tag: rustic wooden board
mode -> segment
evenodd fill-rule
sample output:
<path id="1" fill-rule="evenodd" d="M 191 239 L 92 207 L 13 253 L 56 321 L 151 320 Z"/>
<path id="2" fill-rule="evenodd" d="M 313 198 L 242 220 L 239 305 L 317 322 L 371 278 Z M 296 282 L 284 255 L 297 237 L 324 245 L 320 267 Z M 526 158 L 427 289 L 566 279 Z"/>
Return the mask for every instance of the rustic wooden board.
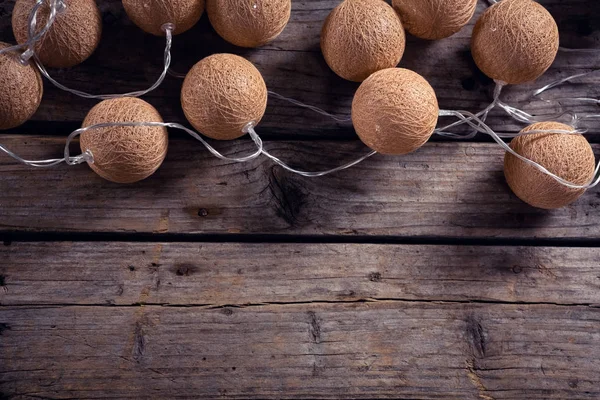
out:
<path id="1" fill-rule="evenodd" d="M 596 217 L 600 196 L 595 188 L 571 206 L 555 211 L 537 210 L 523 203 L 512 194 L 504 180 L 502 149 L 495 144 L 433 143 L 414 153 L 403 157 L 387 157 L 379 155 L 351 169 L 323 178 L 305 178 L 287 173 L 264 158 L 245 164 L 229 164 L 213 157 L 198 143 L 187 140 L 172 140 L 167 159 L 162 168 L 151 178 L 138 184 L 122 186 L 103 181 L 85 165 L 72 167 L 61 166 L 48 170 L 34 169 L 15 164 L 12 159 L 0 156 L 0 231 L 88 232 L 215 234 L 253 234 L 374 236 L 448 238 L 538 238 L 591 239 L 600 237 L 600 226 Z M 298 166 L 313 169 L 325 169 L 353 159 L 366 151 L 358 142 L 277 142 L 266 142 L 267 149 Z M 1 141 L 20 155 L 32 158 L 56 157 L 62 153 L 63 139 L 49 137 L 3 136 Z M 227 154 L 241 155 L 250 153 L 253 145 L 248 141 L 216 144 Z"/>
<path id="2" fill-rule="evenodd" d="M 233 52 L 249 58 L 262 72 L 270 89 L 335 113 L 349 114 L 352 97 L 358 85 L 343 80 L 330 71 L 323 59 L 319 45 L 320 30 L 327 15 L 340 1 L 336 0 L 320 0 L 302 1 L 294 0 L 291 22 L 278 40 L 260 49 L 242 49 L 228 44 L 215 34 L 205 16 L 194 29 L 174 39 L 173 69 L 184 72 L 203 57 L 216 52 Z M 161 72 L 163 40 L 144 33 L 129 21 L 119 0 L 100 0 L 98 4 L 103 13 L 104 28 L 103 39 L 98 50 L 86 63 L 71 70 L 53 71 L 56 78 L 70 86 L 94 93 L 122 93 L 148 87 Z M 409 37 L 407 49 L 400 66 L 412 69 L 424 75 L 436 90 L 442 107 L 478 111 L 489 104 L 493 83 L 478 71 L 470 55 L 469 44 L 474 18 L 469 26 L 453 37 L 438 42 L 428 42 Z M 350 124 L 339 124 L 325 118 L 316 118 L 310 112 L 277 100 L 271 100 L 261 127 L 265 133 L 293 137 L 300 135 L 323 137 L 355 137 Z M 588 0 L 541 0 L 558 21 L 563 46 L 575 48 L 600 48 L 600 7 Z M 560 78 L 600 67 L 600 52 L 596 54 L 560 53 L 552 68 L 538 82 L 509 88 L 504 98 L 515 105 L 521 105 L 528 111 L 543 115 L 553 115 L 559 110 L 556 103 L 529 99 L 532 90 Z M 32 121 L 66 121 L 79 124 L 96 101 L 81 99 L 45 84 L 45 99 Z M 179 104 L 180 80 L 169 77 L 159 89 L 145 97 L 159 109 L 166 121 L 186 122 Z M 572 96 L 600 97 L 600 85 L 596 85 L 598 78 L 587 78 L 553 91 L 545 98 L 560 98 Z M 0 1 L 0 41 L 14 42 L 9 22 L 13 1 Z M 523 128 L 496 111 L 489 120 L 493 127 L 502 131 L 515 131 Z M 600 120 L 586 123 L 592 131 L 600 130 Z M 13 132 L 32 132 L 31 123 Z M 477 13 L 481 15 L 487 3 L 481 0 Z M 595 110 L 589 106 L 573 108 L 582 112 Z"/>
<path id="3" fill-rule="evenodd" d="M 147 243 L 61 242 L 57 243 L 16 243 L 0 247 L 0 305 L 46 305 L 63 304 L 86 305 L 120 305 L 149 304 L 222 306 L 231 305 L 326 301 L 358 301 L 368 299 L 385 299 L 535 303 L 578 304 L 600 304 L 600 248 L 496 247 L 460 246 L 420 246 L 353 244 Z"/>
<path id="4" fill-rule="evenodd" d="M 122 186 L 105 182 L 84 166 L 37 170 L 21 166 L 0 155 L 0 260 L 0 399 L 79 398 L 236 398 L 555 399 L 600 399 L 600 250 L 596 247 L 525 247 L 371 244 L 375 242 L 482 243 L 546 243 L 595 246 L 600 233 L 596 216 L 600 197 L 594 189 L 572 206 L 556 211 L 535 210 L 519 201 L 503 181 L 501 148 L 491 143 L 432 143 L 404 158 L 377 156 L 350 170 L 315 180 L 292 175 L 264 159 L 241 165 L 216 160 L 198 143 L 175 136 L 167 160 L 155 176 L 135 185 Z M 280 38 L 262 49 L 244 50 L 227 44 L 212 31 L 206 17 L 191 31 L 174 39 L 173 68 L 183 72 L 204 56 L 217 52 L 232 52 L 249 58 L 262 71 L 271 90 L 346 116 L 357 84 L 343 81 L 328 69 L 318 48 L 322 21 L 339 0 L 293 0 L 292 20 Z M 62 83 L 91 92 L 123 92 L 148 87 L 160 73 L 163 40 L 146 35 L 127 19 L 120 0 L 98 0 L 104 20 L 104 41 L 89 61 L 71 70 L 51 71 Z M 269 139 L 265 147 L 300 168 L 327 169 L 364 153 L 349 123 L 336 123 L 272 98 L 259 132 Z M 469 27 L 450 39 L 429 43 L 409 37 L 406 55 L 400 65 L 420 72 L 433 84 L 443 108 L 479 110 L 489 102 L 493 83 L 477 70 L 468 51 L 473 20 Z M 30 123 L 0 136 L 0 143 L 28 158 L 60 157 L 65 136 L 78 125 L 95 102 L 79 99 L 46 84 L 44 102 Z M 600 6 L 589 0 L 540 0 L 558 20 L 563 47 L 600 49 Z M 562 77 L 600 68 L 600 54 L 560 53 L 552 68 L 538 82 L 507 89 L 503 98 L 534 113 L 554 114 L 558 104 L 527 98 L 533 89 Z M 179 104 L 180 80 L 168 77 L 162 87 L 145 98 L 169 121 L 186 122 Z M 600 97 L 597 78 L 590 77 L 552 91 L 545 98 L 577 96 Z M 13 0 L 0 0 L 0 41 L 13 41 L 9 23 Z M 248 140 L 216 144 L 226 154 L 245 155 L 253 149 Z M 511 132 L 523 128 L 497 112 L 488 119 L 494 129 Z M 185 243 L 167 241 L 317 241 L 365 243 Z M 75 242 L 10 242 L 16 240 L 69 239 Z M 600 120 L 587 122 L 592 134 L 600 129 Z M 598 111 L 593 108 L 575 107 L 578 112 Z M 88 242 L 98 238 L 124 242 Z"/>
<path id="5" fill-rule="evenodd" d="M 452 398 L 488 400 L 513 399 L 597 399 L 600 395 L 600 333 L 600 309 L 586 306 L 475 304 L 424 302 L 382 301 L 369 303 L 270 305 L 241 308 L 166 307 L 156 306 L 134 307 L 63 306 L 51 307 L 0 307 L 0 390 L 5 397 L 22 399 L 45 398 L 270 398 L 349 398 L 442 399 Z"/>

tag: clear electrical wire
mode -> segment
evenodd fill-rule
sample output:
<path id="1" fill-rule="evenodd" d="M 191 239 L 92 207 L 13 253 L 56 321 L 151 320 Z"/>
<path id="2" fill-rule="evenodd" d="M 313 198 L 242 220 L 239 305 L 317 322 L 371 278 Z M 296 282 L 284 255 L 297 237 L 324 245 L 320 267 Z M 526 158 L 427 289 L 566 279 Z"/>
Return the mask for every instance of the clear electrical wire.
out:
<path id="1" fill-rule="evenodd" d="M 27 64 L 32 58 L 34 63 L 42 75 L 55 86 L 62 90 L 83 98 L 104 100 L 109 99 L 127 97 L 140 97 L 154 90 L 160 86 L 168 73 L 171 62 L 171 56 L 172 38 L 175 25 L 171 23 L 164 24 L 161 28 L 165 33 L 166 38 L 166 42 L 163 59 L 164 68 L 155 83 L 147 89 L 120 94 L 102 94 L 100 95 L 92 94 L 65 86 L 53 78 L 51 76 L 38 57 L 34 49 L 35 44 L 41 40 L 51 27 L 59 13 L 64 12 L 67 6 L 62 0 L 37 0 L 29 16 L 28 23 L 28 40 L 22 44 L 0 49 L 0 54 L 15 51 L 23 51 L 20 59 L 23 64 Z M 50 10 L 48 20 L 40 32 L 36 33 L 37 23 L 37 15 L 40 8 L 47 1 Z"/>

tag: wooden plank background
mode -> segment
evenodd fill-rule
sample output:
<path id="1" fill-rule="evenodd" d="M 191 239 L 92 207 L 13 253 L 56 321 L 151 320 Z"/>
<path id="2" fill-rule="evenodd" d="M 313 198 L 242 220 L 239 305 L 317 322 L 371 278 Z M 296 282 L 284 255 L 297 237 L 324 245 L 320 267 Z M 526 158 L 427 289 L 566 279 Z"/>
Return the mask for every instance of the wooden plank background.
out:
<path id="1" fill-rule="evenodd" d="M 211 235 L 256 234 L 339 236 L 371 239 L 375 236 L 394 238 L 426 237 L 447 240 L 454 238 L 489 239 L 521 239 L 556 238 L 573 241 L 600 238 L 597 212 L 600 202 L 600 194 L 594 189 L 570 207 L 552 211 L 537 210 L 523 203 L 510 190 L 504 180 L 502 148 L 492 143 L 432 143 L 415 153 L 401 157 L 376 156 L 349 170 L 322 178 L 305 178 L 283 171 L 264 158 L 245 164 L 233 164 L 214 158 L 198 143 L 188 140 L 178 140 L 171 143 L 166 162 L 152 178 L 134 185 L 118 185 L 105 181 L 96 175 L 85 165 L 44 170 L 25 168 L 4 157 L 0 159 L 0 205 L 0 225 L 9 235 L 20 232 L 143 233 Z M 299 160 L 295 165 L 309 169 L 327 169 L 366 152 L 359 142 L 303 141 L 269 141 L 265 146 L 276 155 L 289 160 Z M 65 138 L 13 135 L 4 137 L 3 142 L 22 155 L 33 158 L 48 157 L 62 152 Z M 248 140 L 217 144 L 225 153 L 238 156 L 251 153 L 253 145 Z M 322 158 L 325 152 L 331 159 Z"/>
<path id="2" fill-rule="evenodd" d="M 600 230 L 597 218 L 600 196 L 595 189 L 571 206 L 553 212 L 534 209 L 515 198 L 503 179 L 501 149 L 483 136 L 465 143 L 437 138 L 416 153 L 401 157 L 376 156 L 349 170 L 316 180 L 292 175 L 262 158 L 246 164 L 231 164 L 213 158 L 200 144 L 173 132 L 166 162 L 152 178 L 134 185 L 117 185 L 101 180 L 86 165 L 40 170 L 25 168 L 0 155 L 0 301 L 0 399 L 286 398 L 503 399 L 600 399 Z M 319 50 L 320 25 L 338 0 L 293 0 L 292 20 L 282 35 L 264 48 L 249 50 L 228 45 L 214 33 L 205 16 L 194 29 L 174 39 L 173 69 L 184 72 L 208 53 L 231 52 L 250 58 L 262 72 L 271 91 L 347 116 L 357 84 L 343 81 L 328 69 Z M 97 52 L 80 67 L 50 72 L 66 85 L 92 92 L 122 92 L 146 88 L 161 72 L 163 40 L 146 35 L 128 20 L 118 0 L 98 0 L 104 23 L 103 39 Z M 303 169 L 327 169 L 366 152 L 349 124 L 337 123 L 272 98 L 259 130 L 269 151 Z M 489 103 L 494 84 L 477 70 L 468 51 L 473 19 L 471 25 L 450 39 L 431 43 L 408 37 L 407 51 L 400 65 L 421 73 L 432 83 L 444 108 L 477 111 Z M 79 99 L 46 84 L 43 103 L 31 122 L 0 135 L 0 142 L 27 158 L 60 156 L 65 136 L 79 125 L 95 101 Z M 600 97 L 598 78 L 592 76 L 554 90 L 540 99 L 529 99 L 532 90 L 560 78 L 600 68 L 600 53 L 560 53 L 550 71 L 536 82 L 508 88 L 502 98 L 533 113 L 549 115 L 558 111 L 557 103 L 545 100 L 573 96 Z M 562 47 L 600 49 L 600 5 L 590 0 L 541 0 L 559 22 Z M 145 97 L 169 121 L 186 123 L 179 104 L 180 80 L 169 77 L 159 89 Z M 13 0 L 0 0 L 0 41 L 14 42 L 9 23 Z M 496 110 L 488 121 L 498 131 L 515 132 L 523 128 Z M 250 141 L 215 143 L 225 154 L 240 155 L 252 152 Z M 596 143 L 600 120 L 587 121 L 590 141 Z M 577 106 L 579 112 L 597 112 L 597 108 Z"/>

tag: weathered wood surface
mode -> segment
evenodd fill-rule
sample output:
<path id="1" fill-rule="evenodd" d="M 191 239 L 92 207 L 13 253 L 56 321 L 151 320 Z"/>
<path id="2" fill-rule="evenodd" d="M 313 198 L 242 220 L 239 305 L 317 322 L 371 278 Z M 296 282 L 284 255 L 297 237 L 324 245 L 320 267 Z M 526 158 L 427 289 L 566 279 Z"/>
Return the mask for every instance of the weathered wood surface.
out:
<path id="1" fill-rule="evenodd" d="M 596 247 L 508 247 L 371 244 L 86 242 L 81 240 L 289 240 L 385 242 L 456 242 L 460 239 L 528 239 L 527 243 L 554 238 L 556 243 L 594 245 L 600 234 L 597 213 L 600 197 L 596 189 L 568 208 L 551 212 L 533 209 L 516 199 L 503 180 L 501 148 L 491 143 L 433 143 L 404 158 L 377 156 L 348 171 L 315 180 L 288 174 L 264 158 L 245 164 L 230 164 L 213 158 L 198 142 L 173 138 L 167 160 L 154 177 L 135 185 L 115 185 L 98 178 L 86 165 L 39 170 L 21 166 L 0 155 L 0 236 L 7 241 L 0 249 L 0 398 L 236 398 L 557 399 L 600 399 L 600 250 Z M 279 39 L 262 49 L 244 50 L 228 45 L 213 32 L 206 17 L 191 31 L 174 39 L 173 68 L 183 72 L 207 54 L 231 51 L 247 57 L 262 71 L 271 90 L 339 114 L 348 114 L 356 85 L 336 77 L 324 63 L 318 44 L 322 22 L 338 0 L 293 1 L 292 21 Z M 145 34 L 128 20 L 119 0 L 99 0 L 104 22 L 104 39 L 92 59 L 71 70 L 51 71 L 62 83 L 91 92 L 123 92 L 147 87 L 160 73 L 163 41 Z M 326 169 L 357 157 L 365 151 L 361 144 L 336 139 L 356 138 L 350 125 L 336 123 L 274 99 L 259 129 L 269 150 L 300 168 Z M 469 37 L 475 18 L 469 27 L 450 39 L 431 43 L 410 38 L 402 66 L 416 70 L 431 81 L 444 108 L 478 110 L 489 102 L 493 83 L 477 70 L 469 53 Z M 60 157 L 67 130 L 77 126 L 95 102 L 76 98 L 46 84 L 43 104 L 31 123 L 0 137 L 0 143 L 28 158 Z M 600 49 L 600 5 L 590 0 L 541 0 L 558 20 L 563 47 Z M 508 88 L 503 99 L 535 113 L 552 114 L 557 104 L 527 98 L 532 89 L 562 77 L 600 67 L 600 54 L 560 53 L 553 67 L 536 83 Z M 168 121 L 186 122 L 179 104 L 180 81 L 169 77 L 161 88 L 146 97 Z M 553 91 L 545 97 L 600 96 L 597 78 L 588 78 Z M 13 41 L 9 23 L 13 0 L 0 0 L 0 41 Z M 225 154 L 245 155 L 253 149 L 248 140 L 216 144 Z M 488 120 L 497 130 L 514 131 L 521 128 L 497 112 Z M 76 242 L 17 242 L 10 239 L 38 240 L 50 237 Z M 600 119 L 587 123 L 593 133 L 600 128 Z M 303 137 L 334 140 L 291 141 Z"/>
<path id="2" fill-rule="evenodd" d="M 0 307 L 0 390 L 5 397 L 18 399 L 63 398 L 89 399 L 94 398 L 317 398 L 472 399 L 485 400 L 516 399 L 597 399 L 600 395 L 600 308 L 585 306 L 478 304 L 426 302 L 380 301 L 367 303 L 268 305 L 241 308 L 169 307 L 154 306 L 114 307 L 65 306 L 47 307 Z"/>
<path id="3" fill-rule="evenodd" d="M 411 246 L 292 244 L 76 243 L 15 243 L 1 248 L 0 287 L 0 393 L 7 398 L 27 399 L 38 398 L 285 398 L 508 399 L 596 399 L 599 394 L 600 316 L 597 265 L 598 249 L 518 248 L 443 246 Z"/>
<path id="4" fill-rule="evenodd" d="M 246 50 L 229 45 L 215 34 L 205 16 L 194 29 L 174 39 L 173 69 L 184 72 L 203 57 L 216 52 L 233 52 L 249 58 L 262 72 L 270 89 L 282 94 L 336 113 L 349 114 L 352 97 L 358 85 L 343 80 L 330 71 L 323 59 L 319 45 L 320 30 L 327 15 L 340 1 L 334 0 L 294 1 L 291 21 L 281 36 L 274 42 L 260 49 Z M 100 0 L 99 5 L 103 13 L 104 28 L 103 39 L 98 50 L 86 63 L 71 70 L 52 71 L 56 78 L 70 86 L 94 93 L 120 93 L 146 88 L 161 72 L 163 40 L 144 33 L 128 19 L 119 0 Z M 469 44 L 474 18 L 469 26 L 453 37 L 438 42 L 428 42 L 409 37 L 407 49 L 400 66 L 412 69 L 424 75 L 436 90 L 442 107 L 452 109 L 480 110 L 489 103 L 493 83 L 477 70 L 470 54 Z M 593 0 L 540 0 L 557 19 L 561 33 L 561 45 L 573 48 L 600 48 L 600 6 Z M 277 100 L 271 100 L 261 127 L 265 133 L 295 137 L 299 135 L 315 135 L 319 137 L 355 137 L 350 124 L 338 124 L 326 118 L 316 118 L 310 112 Z M 538 82 L 509 88 L 504 98 L 515 105 L 521 105 L 528 111 L 544 115 L 554 115 L 558 109 L 556 103 L 527 99 L 534 89 L 560 78 L 600 67 L 600 53 L 589 54 L 560 53 L 552 68 Z M 79 99 L 46 83 L 44 100 L 33 121 L 67 121 L 79 123 L 96 101 Z M 186 122 L 179 104 L 180 80 L 168 78 L 160 88 L 146 97 L 168 121 Z M 598 79 L 588 78 L 552 91 L 545 98 L 560 98 L 572 96 L 600 97 L 600 85 L 591 84 Z M 4 0 L 0 2 L 0 40 L 13 42 L 9 19 L 14 1 Z M 488 121 L 495 128 L 502 131 L 515 131 L 523 128 L 496 111 Z M 600 120 L 586 124 L 594 131 L 600 129 Z M 486 1 L 481 1 L 476 15 L 480 15 L 486 6 Z M 583 112 L 594 111 L 588 106 L 574 108 Z M 32 132 L 27 124 L 17 132 Z"/>
<path id="5" fill-rule="evenodd" d="M 264 157 L 246 164 L 231 164 L 216 159 L 198 143 L 188 140 L 172 140 L 166 162 L 153 177 L 135 185 L 116 185 L 97 177 L 86 165 L 39 170 L 18 165 L 6 157 L 0 157 L 0 228 L 2 232 L 28 231 L 217 234 L 256 234 L 372 236 L 457 238 L 547 238 L 590 239 L 600 237 L 597 213 L 600 195 L 594 188 L 577 202 L 561 210 L 549 211 L 533 209 L 514 196 L 503 179 L 503 150 L 494 144 L 470 143 L 432 143 L 412 154 L 401 157 L 376 156 L 351 169 L 323 178 L 305 178 L 285 172 Z M 277 142 L 265 142 L 268 150 L 297 166 L 313 169 L 325 169 L 353 159 L 366 151 L 358 142 Z M 4 144 L 22 156 L 33 158 L 57 157 L 62 153 L 62 138 L 20 136 L 5 136 Z M 235 155 L 250 154 L 253 145 L 248 141 L 217 144 L 225 153 Z"/>
<path id="6" fill-rule="evenodd" d="M 0 247 L 0 305 L 116 305 L 123 306 L 141 304 L 218 306 L 275 303 L 349 301 L 393 299 L 415 301 L 477 301 L 488 302 L 578 304 L 600 305 L 600 248 L 586 248 L 373 245 L 365 244 L 135 243 L 101 242 L 62 242 L 58 243 L 15 243 Z"/>

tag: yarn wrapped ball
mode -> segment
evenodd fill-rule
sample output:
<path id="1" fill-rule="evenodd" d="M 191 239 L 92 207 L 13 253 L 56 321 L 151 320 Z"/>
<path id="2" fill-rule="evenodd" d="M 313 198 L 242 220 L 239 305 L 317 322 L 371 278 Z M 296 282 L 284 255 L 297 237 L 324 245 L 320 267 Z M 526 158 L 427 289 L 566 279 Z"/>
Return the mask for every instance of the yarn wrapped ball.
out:
<path id="1" fill-rule="evenodd" d="M 235 45 L 249 48 L 261 46 L 275 39 L 285 29 L 291 14 L 291 0 L 207 0 L 207 13 L 214 29 L 223 39 Z"/>
<path id="2" fill-rule="evenodd" d="M 43 83 L 40 75 L 36 68 L 30 64 L 25 66 L 21 64 L 18 53 L 5 53 L 0 55 L 0 96 L 0 130 L 10 129 L 18 126 L 30 119 L 37 110 L 41 102 L 43 94 Z M 0 42 L 0 49 L 9 47 L 7 43 Z"/>
<path id="3" fill-rule="evenodd" d="M 107 180 L 118 183 L 132 183 L 145 179 L 151 175 L 160 167 L 166 156 L 168 145 L 168 133 L 166 127 L 111 127 L 87 130 L 81 134 L 80 145 L 82 152 L 89 150 L 93 154 L 94 162 L 89 164 L 96 173 Z M 98 104 L 90 110 L 83 123 L 83 127 L 104 123 L 119 122 L 163 122 L 162 118 L 156 109 L 145 101 L 137 98 L 125 97 L 105 100 Z"/>
<path id="4" fill-rule="evenodd" d="M 361 82 L 373 73 L 382 69 L 395 67 L 400 61 L 405 49 L 405 32 L 399 17 L 392 7 L 382 0 L 345 0 L 329 14 L 324 24 L 321 35 L 321 48 L 325 59 L 330 68 L 339 76 L 350 81 Z"/>
<path id="5" fill-rule="evenodd" d="M 373 74 L 362 83 L 355 95 L 352 106 L 352 120 L 356 131 L 361 140 L 370 148 L 382 154 L 399 155 L 409 153 L 419 148 L 428 141 L 435 129 L 438 120 L 439 108 L 435 92 L 426 80 L 418 74 L 410 70 L 399 68 L 392 68 L 379 71 Z"/>
<path id="6" fill-rule="evenodd" d="M 588 184 L 594 175 L 595 165 L 595 158 L 592 148 L 584 136 L 577 134 L 536 133 L 517 137 L 510 142 L 510 147 L 520 155 L 541 165 L 554 174 L 574 184 L 581 185 Z M 506 152 L 504 164 L 505 177 L 512 191 L 523 201 L 535 207 L 545 209 L 554 209 L 563 207 L 576 201 L 586 190 L 568 188 L 542 172 L 511 154 Z M 572 127 L 564 124 L 553 122 L 535 123 L 524 129 L 522 133 L 537 130 L 562 130 L 573 131 Z"/>
<path id="7" fill-rule="evenodd" d="M 215 54 L 202 60 L 192 67 L 184 81 L 181 94 L 181 101 L 183 110 L 188 121 L 201 133 L 211 138 L 221 140 L 229 140 L 244 136 L 243 129 L 249 122 L 259 123 L 265 113 L 267 102 L 267 88 L 262 76 L 253 64 L 240 56 L 229 54 Z"/>
<path id="8" fill-rule="evenodd" d="M 63 0 L 66 6 L 64 10 L 58 14 L 53 24 L 47 33 L 35 44 L 34 49 L 40 60 L 45 66 L 55 68 L 65 68 L 72 67 L 81 63 L 91 56 L 97 47 L 101 38 L 102 26 L 101 14 L 94 0 Z M 13 12 L 12 20 L 13 32 L 17 42 L 21 44 L 27 41 L 29 27 L 28 23 L 30 14 L 37 0 L 17 0 Z M 50 9 L 47 1 L 38 9 L 37 18 L 36 32 L 40 32 L 48 21 Z"/>
<path id="9" fill-rule="evenodd" d="M 450 36 L 461 30 L 470 20 L 473 16 L 477 5 L 477 0 L 393 0 L 392 4 L 394 8 L 398 13 L 405 29 L 414 36 L 424 39 L 431 40 L 439 40 Z"/>
<path id="10" fill-rule="evenodd" d="M 175 28 L 173 34 L 176 35 L 185 32 L 194 26 L 200 19 L 204 11 L 205 5 L 205 0 L 171 0 L 167 1 L 159 0 L 123 0 L 123 5 L 126 12 L 129 17 L 139 28 L 148 33 L 158 36 L 165 36 L 165 31 L 161 28 L 165 24 L 170 23 L 174 24 Z"/>
<path id="11" fill-rule="evenodd" d="M 552 64 L 557 54 L 559 46 L 559 34 L 556 22 L 547 10 L 535 1 L 529 0 L 502 0 L 487 9 L 477 22 L 473 32 L 471 46 L 473 57 L 478 67 L 490 78 L 510 84 L 519 84 L 535 80 L 543 74 Z"/>

